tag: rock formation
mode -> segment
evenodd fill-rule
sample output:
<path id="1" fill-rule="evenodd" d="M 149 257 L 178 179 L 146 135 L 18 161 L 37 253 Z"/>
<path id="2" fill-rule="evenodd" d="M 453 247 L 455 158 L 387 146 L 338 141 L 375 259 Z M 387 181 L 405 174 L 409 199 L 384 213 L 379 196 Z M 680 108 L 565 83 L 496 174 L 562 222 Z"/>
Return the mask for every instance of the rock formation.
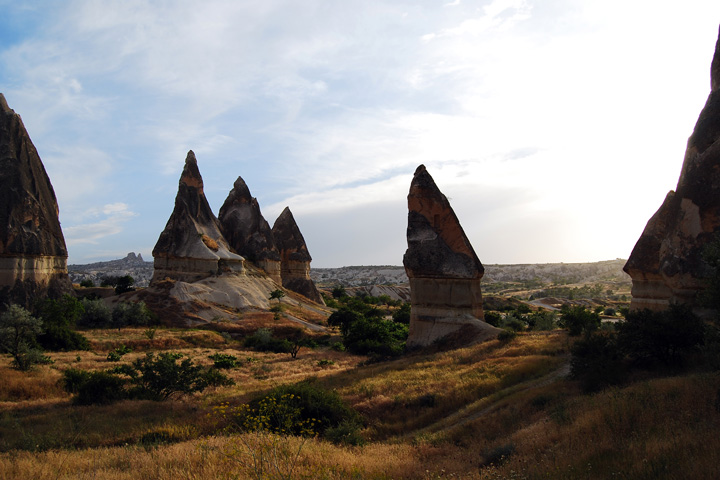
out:
<path id="1" fill-rule="evenodd" d="M 495 337 L 499 330 L 483 321 L 484 317 L 482 305 L 481 282 L 484 270 L 446 197 L 440 191 L 423 164 L 415 170 L 408 197 L 408 221 L 407 234 L 408 248 L 403 258 L 403 262 L 410 284 L 412 310 L 407 346 L 426 346 L 441 338 L 470 327 L 477 339 Z"/>
<path id="2" fill-rule="evenodd" d="M 318 303 L 325 304 L 321 296 L 310 276 L 310 264 L 312 259 L 309 253 L 304 239 L 289 208 L 287 206 L 275 222 L 272 228 L 273 237 L 280 253 L 282 285 L 286 288 L 302 295 Z"/>
<path id="3" fill-rule="evenodd" d="M 233 187 L 219 212 L 219 219 L 222 231 L 229 244 L 236 252 L 262 269 L 278 284 L 282 285 L 280 255 L 274 241 L 271 229 L 267 221 L 262 217 L 257 199 L 251 196 L 249 189 L 242 178 L 238 177 Z"/>
<path id="4" fill-rule="evenodd" d="M 73 292 L 67 272 L 67 251 L 58 216 L 59 210 L 54 191 L 40 158 L 29 136 L 19 115 L 9 108 L 4 96 L 0 92 L 0 303 L 14 302 L 29 307 L 37 297 L 52 296 Z"/>
<path id="5" fill-rule="evenodd" d="M 232 252 L 221 231 L 219 222 L 212 211 L 203 192 L 203 181 L 199 171 L 194 153 L 189 150 L 181 177 L 173 211 L 152 252 L 154 259 L 154 271 L 152 283 L 168 278 L 189 282 L 193 282 L 214 275 L 232 272 L 241 273 L 244 269 L 242 257 Z"/>
<path id="6" fill-rule="evenodd" d="M 649 221 L 634 248 L 624 268 L 633 280 L 631 309 L 663 310 L 671 303 L 687 303 L 698 308 L 699 304 L 697 296 L 705 287 L 704 277 L 708 274 L 707 267 L 702 260 L 702 252 L 705 245 L 715 238 L 720 226 L 720 37 L 716 46 L 711 68 L 711 92 L 689 139 L 681 172 L 676 190 L 668 193 L 662 205 Z"/>

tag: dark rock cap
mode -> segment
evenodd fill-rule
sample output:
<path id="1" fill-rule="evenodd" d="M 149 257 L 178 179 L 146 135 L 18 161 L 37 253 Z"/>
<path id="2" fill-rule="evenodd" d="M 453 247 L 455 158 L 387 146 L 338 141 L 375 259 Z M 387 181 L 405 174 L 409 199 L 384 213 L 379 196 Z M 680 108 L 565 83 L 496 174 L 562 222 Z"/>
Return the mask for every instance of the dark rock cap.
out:
<path id="1" fill-rule="evenodd" d="M 224 235 L 231 247 L 238 253 L 252 261 L 269 260 L 280 261 L 280 254 L 275 244 L 270 226 L 262 215 L 256 198 L 252 197 L 248 188 L 242 177 L 238 177 L 234 185 L 219 212 L 219 220 Z"/>
<path id="2" fill-rule="evenodd" d="M 311 262 L 312 258 L 309 253 L 303 236 L 289 208 L 287 206 L 276 220 L 272 228 L 272 234 L 275 241 L 276 245 L 281 252 L 287 252 L 288 260 L 303 262 Z"/>
<path id="3" fill-rule="evenodd" d="M 424 165 L 420 165 L 415 171 L 408 196 L 408 205 L 409 209 L 407 234 L 408 248 L 402 260 L 409 276 L 420 276 L 458 278 L 481 278 L 484 272 L 484 268 L 474 251 L 446 197 L 440 191 Z"/>
<path id="4" fill-rule="evenodd" d="M 0 255 L 8 256 L 21 255 L 56 256 L 67 257 L 67 251 L 58 216 L 59 210 L 54 190 L 36 149 L 31 140 L 19 115 L 10 109 L 4 95 L 0 92 Z"/>

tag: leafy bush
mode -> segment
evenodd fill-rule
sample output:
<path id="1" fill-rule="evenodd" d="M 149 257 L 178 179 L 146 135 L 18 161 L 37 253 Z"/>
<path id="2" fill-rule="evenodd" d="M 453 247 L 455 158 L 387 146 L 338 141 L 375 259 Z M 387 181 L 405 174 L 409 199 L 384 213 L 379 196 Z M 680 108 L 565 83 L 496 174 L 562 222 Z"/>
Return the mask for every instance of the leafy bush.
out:
<path id="1" fill-rule="evenodd" d="M 45 363 L 46 359 L 37 347 L 36 339 L 37 335 L 43 332 L 42 321 L 31 315 L 29 311 L 18 305 L 10 305 L 7 311 L 0 315 L 0 352 L 9 353 L 13 358 L 13 364 L 18 370 L 27 371 L 35 365 L 41 363 Z"/>
<path id="2" fill-rule="evenodd" d="M 361 446 L 365 444 L 365 440 L 360 433 L 362 425 L 358 420 L 352 419 L 345 419 L 338 424 L 340 425 L 328 427 L 323 435 L 325 439 L 335 444 L 342 445 L 357 446 Z"/>
<path id="3" fill-rule="evenodd" d="M 406 342 L 408 334 L 408 326 L 403 324 L 381 319 L 368 319 L 361 317 L 351 324 L 343 340 L 346 348 L 350 351 L 357 354 L 368 354 L 389 357 L 400 355 L 404 352 Z"/>
<path id="4" fill-rule="evenodd" d="M 82 350 L 86 351 L 91 349 L 89 341 L 86 337 L 81 334 L 66 327 L 61 327 L 54 325 L 50 325 L 45 328 L 44 333 L 38 336 L 38 343 L 47 350 L 54 351 L 69 351 Z"/>
<path id="5" fill-rule="evenodd" d="M 627 368 L 624 361 L 624 357 L 618 345 L 616 335 L 611 332 L 594 332 L 575 342 L 571 349 L 572 356 L 571 361 L 571 376 L 580 381 L 582 388 L 587 392 L 597 391 L 608 386 L 622 383 L 627 375 Z"/>
<path id="6" fill-rule="evenodd" d="M 73 297 L 66 295 L 59 299 L 45 299 L 37 304 L 38 316 L 42 318 L 44 330 L 37 338 L 38 344 L 47 350 L 56 351 L 90 350 L 90 344 L 87 338 L 73 330 L 84 311 L 84 306 L 80 301 Z"/>
<path id="7" fill-rule="evenodd" d="M 523 331 L 527 328 L 527 324 L 520 318 L 514 314 L 507 314 L 503 322 L 505 327 L 517 332 Z"/>
<path id="8" fill-rule="evenodd" d="M 703 341 L 705 330 L 704 322 L 694 314 L 689 306 L 673 304 L 666 311 L 654 312 L 646 309 L 641 311 L 630 311 L 627 315 L 626 320 L 617 324 L 619 345 L 631 358 L 644 363 L 649 360 L 657 360 L 668 366 L 681 364 L 687 355 L 692 352 L 698 350 Z"/>
<path id="9" fill-rule="evenodd" d="M 213 360 L 215 369 L 229 369 L 236 368 L 241 365 L 241 361 L 236 357 L 232 355 L 226 354 L 217 353 L 207 357 L 212 360 Z"/>
<path id="10" fill-rule="evenodd" d="M 515 330 L 509 329 L 504 329 L 498 334 L 497 339 L 500 341 L 506 343 L 511 341 L 517 337 L 517 333 Z"/>
<path id="11" fill-rule="evenodd" d="M 111 310 L 103 300 L 99 299 L 92 300 L 90 299 L 82 299 L 81 302 L 84 310 L 77 322 L 77 325 L 86 328 L 101 328 L 110 326 L 112 322 L 112 314 Z"/>
<path id="12" fill-rule="evenodd" d="M 275 353 L 291 353 L 294 345 L 288 340 L 275 337 L 270 329 L 266 328 L 261 328 L 245 339 L 244 344 L 247 347 L 252 348 L 258 351 L 269 351 Z"/>
<path id="13" fill-rule="evenodd" d="M 587 309 L 581 306 L 575 306 L 571 307 L 563 306 L 561 313 L 560 324 L 569 331 L 570 336 L 577 336 L 584 332 L 591 332 L 597 329 L 601 325 L 601 320 L 598 314 L 587 310 Z"/>
<path id="14" fill-rule="evenodd" d="M 250 402 L 249 407 L 256 412 L 263 402 L 267 402 L 271 399 L 276 404 L 280 405 L 285 404 L 290 408 L 298 409 L 299 418 L 294 426 L 282 425 L 279 418 L 270 418 L 271 428 L 282 429 L 287 433 L 295 435 L 302 435 L 301 426 L 308 422 L 312 422 L 314 432 L 322 436 L 330 427 L 337 427 L 344 421 L 352 421 L 360 424 L 359 415 L 345 404 L 337 392 L 325 389 L 318 385 L 312 380 L 307 380 L 295 384 L 278 386 L 267 394 Z"/>
<path id="15" fill-rule="evenodd" d="M 112 312 L 112 326 L 119 329 L 128 326 L 146 326 L 154 322 L 154 316 L 147 307 L 144 302 L 121 302 L 116 304 Z"/>
<path id="16" fill-rule="evenodd" d="M 114 287 L 115 292 L 118 296 L 123 293 L 135 290 L 133 286 L 135 282 L 134 278 L 128 274 L 124 276 L 109 276 L 104 278 L 100 286 L 107 287 Z"/>
<path id="17" fill-rule="evenodd" d="M 557 321 L 557 313 L 550 311 L 538 311 L 527 316 L 527 321 L 531 329 L 537 331 L 549 331 L 555 329 Z"/>
<path id="18" fill-rule="evenodd" d="M 64 385 L 65 390 L 76 395 L 74 402 L 81 405 L 102 404 L 107 404 L 127 398 L 128 396 L 125 386 L 125 379 L 106 371 L 89 371 L 74 369 L 69 369 L 64 372 L 62 381 Z"/>
<path id="19" fill-rule="evenodd" d="M 145 357 L 136 359 L 131 365 L 123 365 L 115 368 L 114 372 L 128 376 L 130 386 L 129 395 L 133 398 L 147 399 L 161 401 L 176 396 L 198 392 L 203 390 L 209 386 L 214 386 L 223 381 L 230 382 L 230 380 L 215 369 L 207 370 L 187 359 L 177 363 L 184 355 L 165 352 L 155 357 L 153 353 L 147 353 Z"/>
<path id="20" fill-rule="evenodd" d="M 411 313 L 411 303 L 402 303 L 399 309 L 393 312 L 392 318 L 394 322 L 409 325 L 410 321 Z"/>
<path id="21" fill-rule="evenodd" d="M 90 288 L 95 286 L 93 281 L 90 279 L 83 279 L 79 284 L 81 287 Z"/>
<path id="22" fill-rule="evenodd" d="M 485 322 L 493 326 L 498 327 L 502 324 L 503 319 L 501 314 L 497 312 L 491 311 L 485 311 L 484 316 Z"/>
<path id="23" fill-rule="evenodd" d="M 110 352 L 107 357 L 107 360 L 111 362 L 116 362 L 121 360 L 122 356 L 132 352 L 132 349 L 122 344 L 121 346 Z"/>
<path id="24" fill-rule="evenodd" d="M 342 335 L 346 335 L 352 323 L 360 319 L 363 315 L 346 307 L 342 307 L 341 309 L 331 314 L 327 321 L 328 325 L 339 327 Z"/>

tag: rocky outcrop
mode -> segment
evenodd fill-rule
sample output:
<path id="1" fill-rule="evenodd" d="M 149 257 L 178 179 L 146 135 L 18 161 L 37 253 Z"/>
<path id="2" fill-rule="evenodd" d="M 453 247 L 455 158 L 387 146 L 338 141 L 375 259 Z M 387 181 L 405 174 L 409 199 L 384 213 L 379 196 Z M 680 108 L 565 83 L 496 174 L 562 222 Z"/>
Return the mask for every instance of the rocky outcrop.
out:
<path id="1" fill-rule="evenodd" d="M 462 330 L 467 331 L 470 325 L 477 339 L 494 337 L 500 331 L 483 321 L 482 295 L 480 285 L 484 270 L 446 197 L 440 191 L 423 164 L 415 170 L 408 197 L 408 221 L 407 234 L 408 248 L 402 260 L 410 283 L 412 309 L 407 347 L 428 345 L 439 339 Z"/>
<path id="2" fill-rule="evenodd" d="M 219 219 L 222 231 L 229 244 L 236 252 L 262 269 L 278 284 L 282 285 L 280 254 L 275 244 L 270 226 L 261 213 L 257 199 L 251 196 L 249 189 L 242 178 L 238 177 L 233 187 L 219 212 Z"/>
<path id="3" fill-rule="evenodd" d="M 188 282 L 193 282 L 214 275 L 225 273 L 241 273 L 244 269 L 244 258 L 232 252 L 226 240 L 222 234 L 218 220 L 213 213 L 204 194 L 203 183 L 194 153 L 189 150 L 181 177 L 173 211 L 152 252 L 154 259 L 154 272 L 151 284 L 168 278 Z"/>
<path id="4" fill-rule="evenodd" d="M 0 93 L 0 303 L 15 303 L 29 307 L 36 298 L 47 296 L 53 297 L 72 292 L 72 288 L 67 272 L 67 251 L 58 216 L 59 211 L 55 193 L 38 153 L 31 140 L 19 115 L 9 108 L 4 96 Z"/>
<path id="5" fill-rule="evenodd" d="M 289 208 L 287 206 L 275 222 L 272 228 L 272 234 L 280 253 L 281 263 L 281 274 L 283 287 L 298 293 L 320 304 L 325 304 L 318 290 L 310 277 L 310 264 L 312 259 L 309 253 L 304 239 Z"/>
<path id="6" fill-rule="evenodd" d="M 711 92 L 689 139 L 683 164 L 676 190 L 668 193 L 662 205 L 649 221 L 634 248 L 624 268 L 633 281 L 631 309 L 664 310 L 672 303 L 686 303 L 696 307 L 701 306 L 697 295 L 704 290 L 708 267 L 703 263 L 702 254 L 705 245 L 716 237 L 720 225 L 720 37 L 716 46 L 711 68 Z"/>

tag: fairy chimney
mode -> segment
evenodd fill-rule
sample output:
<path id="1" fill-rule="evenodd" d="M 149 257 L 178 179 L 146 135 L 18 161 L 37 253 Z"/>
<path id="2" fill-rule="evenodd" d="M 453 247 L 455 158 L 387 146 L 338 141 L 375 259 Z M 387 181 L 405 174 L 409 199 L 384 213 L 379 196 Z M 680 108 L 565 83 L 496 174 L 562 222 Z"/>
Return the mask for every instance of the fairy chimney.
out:
<path id="1" fill-rule="evenodd" d="M 189 150 L 180 180 L 174 209 L 152 252 L 154 259 L 154 272 L 151 284 L 167 278 L 189 282 L 197 281 L 210 276 L 233 272 L 240 273 L 244 269 L 242 257 L 232 252 L 221 232 L 220 225 L 212 211 L 204 194 L 203 183 L 194 153 Z"/>

